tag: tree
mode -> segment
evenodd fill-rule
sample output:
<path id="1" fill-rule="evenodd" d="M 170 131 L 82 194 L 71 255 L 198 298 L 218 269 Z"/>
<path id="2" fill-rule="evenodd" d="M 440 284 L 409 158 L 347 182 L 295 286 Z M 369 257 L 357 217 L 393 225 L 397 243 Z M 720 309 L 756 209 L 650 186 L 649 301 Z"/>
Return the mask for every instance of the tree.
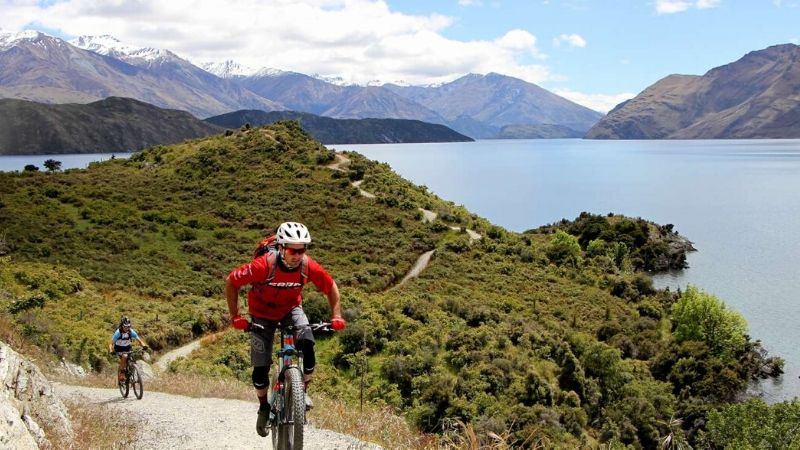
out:
<path id="1" fill-rule="evenodd" d="M 32 164 L 29 164 L 24 167 L 24 171 L 27 172 L 34 172 L 39 171 L 39 167 L 36 166 Z"/>
<path id="2" fill-rule="evenodd" d="M 62 163 L 53 159 L 49 159 L 44 162 L 44 166 L 49 170 L 47 171 L 53 172 L 61 170 L 61 167 Z"/>
<path id="3" fill-rule="evenodd" d="M 702 435 L 701 442 L 711 448 L 733 448 L 774 449 L 800 449 L 800 400 L 788 401 L 772 405 L 768 405 L 759 399 L 752 399 L 744 403 L 727 405 L 718 410 L 711 411 L 708 416 L 707 431 Z"/>
<path id="4" fill-rule="evenodd" d="M 568 264 L 576 267 L 581 257 L 581 248 L 579 243 L 577 237 L 571 235 L 562 230 L 557 230 L 554 237 L 547 246 L 546 251 L 546 255 L 550 261 L 558 265 Z"/>
<path id="5" fill-rule="evenodd" d="M 672 308 L 673 321 L 676 325 L 674 335 L 678 342 L 690 340 L 705 342 L 713 354 L 729 360 L 733 358 L 737 352 L 743 350 L 746 343 L 747 324 L 744 318 L 737 312 L 727 308 L 723 302 L 713 295 L 699 290 L 695 286 L 689 285 L 679 300 Z"/>

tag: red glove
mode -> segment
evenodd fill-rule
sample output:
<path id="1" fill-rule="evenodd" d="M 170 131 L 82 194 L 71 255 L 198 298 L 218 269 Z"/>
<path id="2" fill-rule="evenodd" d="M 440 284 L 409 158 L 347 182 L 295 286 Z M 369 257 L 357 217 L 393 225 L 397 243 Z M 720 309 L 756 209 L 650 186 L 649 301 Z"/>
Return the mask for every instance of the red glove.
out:
<path id="1" fill-rule="evenodd" d="M 331 328 L 336 331 L 340 331 L 345 329 L 346 327 L 346 321 L 340 316 L 334 316 L 331 320 Z"/>
<path id="2" fill-rule="evenodd" d="M 250 325 L 248 321 L 239 315 L 237 315 L 232 318 L 232 324 L 235 329 L 242 330 L 246 330 L 250 327 L 248 326 Z"/>

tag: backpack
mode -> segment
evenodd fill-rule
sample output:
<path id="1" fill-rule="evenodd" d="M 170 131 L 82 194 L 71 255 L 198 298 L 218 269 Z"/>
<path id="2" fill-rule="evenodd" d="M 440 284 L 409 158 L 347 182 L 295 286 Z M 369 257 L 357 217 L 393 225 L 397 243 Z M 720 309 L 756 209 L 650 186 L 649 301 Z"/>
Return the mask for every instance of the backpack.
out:
<path id="1" fill-rule="evenodd" d="M 253 258 L 254 259 L 265 255 L 270 271 L 267 277 L 260 285 L 264 286 L 268 285 L 275 277 L 278 263 L 278 259 L 277 236 L 273 234 L 265 237 L 258 243 L 254 251 Z M 301 260 L 300 266 L 301 282 L 302 286 L 306 284 L 308 276 L 308 270 L 305 255 Z"/>
<path id="2" fill-rule="evenodd" d="M 271 251 L 277 252 L 277 236 L 273 234 L 265 237 L 258 243 L 254 251 L 253 258 L 254 259 Z"/>

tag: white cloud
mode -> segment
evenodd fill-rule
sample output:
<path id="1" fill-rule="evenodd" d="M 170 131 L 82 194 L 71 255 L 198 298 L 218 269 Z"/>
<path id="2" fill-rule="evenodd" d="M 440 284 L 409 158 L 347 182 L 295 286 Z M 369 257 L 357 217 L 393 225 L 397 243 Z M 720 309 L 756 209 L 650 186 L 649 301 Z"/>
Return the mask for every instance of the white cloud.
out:
<path id="1" fill-rule="evenodd" d="M 553 41 L 554 46 L 559 46 L 562 42 L 567 44 L 573 47 L 585 48 L 587 44 L 586 40 L 582 36 L 572 33 L 574 34 L 562 34 L 557 37 Z"/>
<path id="2" fill-rule="evenodd" d="M 68 36 L 109 34 L 131 44 L 171 50 L 195 63 L 223 61 L 229 59 L 250 67 L 270 67 L 310 74 L 341 76 L 346 82 L 365 83 L 373 80 L 400 81 L 415 84 L 449 81 L 469 72 L 479 73 L 496 72 L 520 77 L 535 83 L 558 79 L 548 67 L 530 63 L 531 58 L 546 58 L 538 49 L 536 36 L 527 30 L 513 29 L 494 39 L 474 40 L 456 40 L 445 37 L 443 33 L 455 20 L 442 14 L 412 15 L 392 11 L 385 0 L 235 0 L 225 1 L 177 0 L 100 1 L 96 0 L 0 0 L 0 26 L 16 32 L 26 27 L 53 30 Z"/>
<path id="3" fill-rule="evenodd" d="M 458 4 L 461 6 L 482 6 L 482 1 L 480 0 L 458 0 Z"/>
<path id="4" fill-rule="evenodd" d="M 698 0 L 696 3 L 696 7 L 699 9 L 705 9 L 714 8 L 718 6 L 719 6 L 721 0 Z"/>
<path id="5" fill-rule="evenodd" d="M 655 4 L 657 14 L 672 14 L 686 11 L 692 8 L 703 9 L 716 8 L 721 2 L 721 0 L 697 0 L 693 1 L 689 0 L 656 0 Z"/>
<path id="6" fill-rule="evenodd" d="M 578 104 L 599 112 L 606 113 L 612 109 L 617 105 L 636 96 L 636 94 L 632 93 L 606 94 L 588 94 L 575 91 L 568 89 L 554 89 L 554 93 Z"/>

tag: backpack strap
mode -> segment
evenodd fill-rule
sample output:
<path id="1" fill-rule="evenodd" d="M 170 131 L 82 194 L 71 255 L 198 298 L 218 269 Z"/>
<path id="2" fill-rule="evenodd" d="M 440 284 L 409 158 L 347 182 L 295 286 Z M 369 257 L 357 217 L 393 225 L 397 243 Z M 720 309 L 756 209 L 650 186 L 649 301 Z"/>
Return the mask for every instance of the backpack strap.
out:
<path id="1" fill-rule="evenodd" d="M 267 265 L 269 266 L 269 273 L 263 284 L 267 285 L 274 280 L 280 256 L 278 250 L 268 252 L 265 256 Z M 308 266 L 305 254 L 300 262 L 301 284 L 304 285 L 307 283 L 308 275 Z"/>

